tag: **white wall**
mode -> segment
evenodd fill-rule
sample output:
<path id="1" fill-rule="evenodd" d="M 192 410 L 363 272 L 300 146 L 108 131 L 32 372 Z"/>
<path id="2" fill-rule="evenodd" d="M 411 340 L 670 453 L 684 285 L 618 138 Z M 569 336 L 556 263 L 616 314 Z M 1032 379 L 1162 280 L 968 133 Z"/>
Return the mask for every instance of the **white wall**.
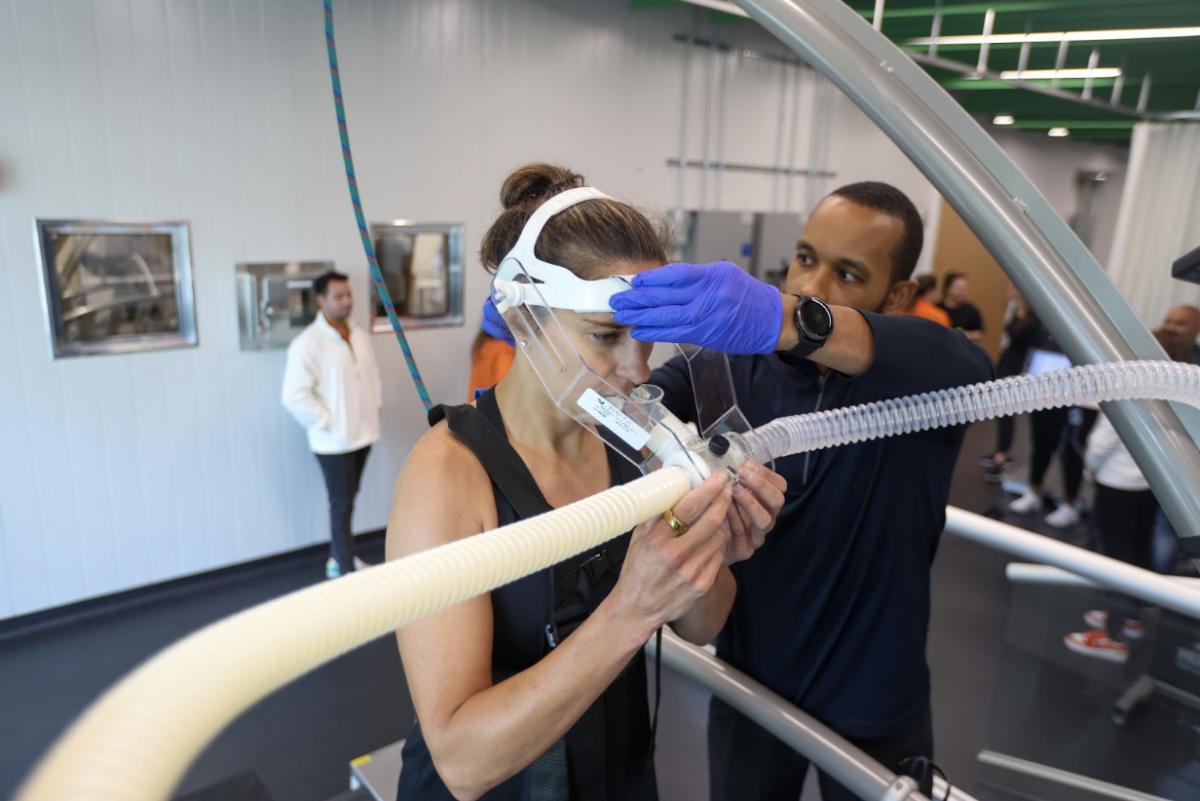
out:
<path id="1" fill-rule="evenodd" d="M 364 325 L 367 275 L 344 185 L 327 75 L 320 4 L 315 2 L 208 0 L 0 1 L 0 336 L 5 384 L 0 403 L 0 618 L 320 542 L 326 535 L 324 490 L 301 431 L 278 406 L 283 354 L 239 352 L 232 266 L 238 261 L 332 258 L 351 275 Z M 497 187 L 511 168 L 532 158 L 562 161 L 611 193 L 663 210 L 675 205 L 675 175 L 664 162 L 677 154 L 683 47 L 670 39 L 688 27 L 685 10 L 631 10 L 626 0 L 358 0 L 336 4 L 341 69 L 364 204 L 370 220 L 401 218 L 465 221 L 470 253 L 498 209 Z M 35 216 L 191 220 L 199 343 L 194 349 L 52 361 L 45 335 L 31 230 Z M 360 532 L 385 525 L 393 478 L 425 418 L 391 336 L 373 338 L 384 376 L 384 439 L 369 461 L 354 525 Z M 774 161 L 781 86 L 775 63 L 731 62 L 726 159 L 763 164 Z M 927 182 L 848 102 L 839 98 L 829 159 L 839 182 L 869 178 L 896 182 L 929 214 L 937 197 Z M 465 395 L 468 351 L 487 277 L 472 260 L 467 270 L 468 326 L 411 333 L 411 341 L 434 399 L 455 402 Z M 722 208 L 771 209 L 773 177 L 725 175 Z M 701 157 L 705 57 L 692 57 L 689 157 Z M 744 45 L 780 50 L 761 30 L 741 25 L 721 27 Z M 686 206 L 699 202 L 699 175 L 688 174 Z M 807 127 L 800 127 L 796 149 L 800 166 L 808 157 Z M 811 100 L 811 74 L 801 78 L 801 109 Z M 804 188 L 796 182 L 792 208 L 803 211 Z"/>

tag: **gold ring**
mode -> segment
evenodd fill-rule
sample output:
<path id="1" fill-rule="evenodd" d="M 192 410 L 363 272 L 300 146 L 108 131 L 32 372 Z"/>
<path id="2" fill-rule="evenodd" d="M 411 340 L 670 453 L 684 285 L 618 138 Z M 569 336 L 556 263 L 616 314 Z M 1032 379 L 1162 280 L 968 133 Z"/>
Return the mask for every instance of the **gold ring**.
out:
<path id="1" fill-rule="evenodd" d="M 685 534 L 689 529 L 689 525 L 681 521 L 674 513 L 672 509 L 668 509 L 663 514 L 664 519 L 672 530 L 679 536 Z"/>

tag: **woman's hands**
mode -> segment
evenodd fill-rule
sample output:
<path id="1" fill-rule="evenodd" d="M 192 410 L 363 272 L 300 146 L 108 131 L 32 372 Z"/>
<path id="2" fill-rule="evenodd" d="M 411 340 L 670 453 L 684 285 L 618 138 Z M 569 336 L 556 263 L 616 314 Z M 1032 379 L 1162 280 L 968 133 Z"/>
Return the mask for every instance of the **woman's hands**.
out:
<path id="1" fill-rule="evenodd" d="M 767 533 L 772 530 L 785 500 L 786 479 L 755 461 L 746 461 L 738 472 L 739 483 L 733 486 L 733 501 L 726 516 L 730 534 L 723 553 L 723 563 L 728 565 L 748 559 L 764 542 Z"/>
<path id="2" fill-rule="evenodd" d="M 724 522 L 732 507 L 733 489 L 722 474 L 714 474 L 680 500 L 673 509 L 676 518 L 689 527 L 683 534 L 677 534 L 661 516 L 645 522 L 634 530 L 618 582 L 610 596 L 620 617 L 638 623 L 638 633 L 643 641 L 662 625 L 680 618 L 711 589 L 723 564 L 725 549 L 731 535 Z"/>

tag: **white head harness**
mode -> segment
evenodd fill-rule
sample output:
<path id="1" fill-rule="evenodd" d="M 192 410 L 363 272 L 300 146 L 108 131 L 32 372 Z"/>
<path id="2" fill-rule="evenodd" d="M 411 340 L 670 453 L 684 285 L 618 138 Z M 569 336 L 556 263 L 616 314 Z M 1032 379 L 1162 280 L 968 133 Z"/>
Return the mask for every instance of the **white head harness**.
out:
<path id="1" fill-rule="evenodd" d="M 492 294 L 498 310 L 503 313 L 510 308 L 522 305 L 543 306 L 577 312 L 612 312 L 609 301 L 612 295 L 630 288 L 629 276 L 615 276 L 591 281 L 582 279 L 566 268 L 539 259 L 535 254 L 535 246 L 544 226 L 553 216 L 583 201 L 611 198 L 593 187 L 579 187 L 554 195 L 537 208 L 524 226 L 516 244 L 503 259 L 492 281 Z M 527 277 L 536 283 L 531 284 L 521 279 Z"/>

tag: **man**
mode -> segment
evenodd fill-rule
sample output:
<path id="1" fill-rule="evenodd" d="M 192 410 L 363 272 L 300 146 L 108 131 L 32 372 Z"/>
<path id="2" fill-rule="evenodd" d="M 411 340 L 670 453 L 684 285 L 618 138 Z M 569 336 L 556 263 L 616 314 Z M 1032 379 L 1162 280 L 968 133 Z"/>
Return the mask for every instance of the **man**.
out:
<path id="1" fill-rule="evenodd" d="M 1200 335 L 1200 308 L 1189 305 L 1180 305 L 1169 310 L 1163 320 L 1161 328 L 1186 342 L 1192 350 L 1192 357 L 1191 361 L 1195 364 L 1200 364 L 1200 343 L 1197 343 L 1197 339 Z"/>
<path id="2" fill-rule="evenodd" d="M 778 459 L 774 469 L 787 478 L 787 501 L 761 552 L 734 569 L 739 591 L 729 621 L 717 641 L 718 655 L 817 717 L 892 770 L 901 770 L 904 759 L 932 754 L 932 729 L 925 648 L 930 602 L 929 571 L 943 526 L 950 479 L 964 432 L 960 428 L 913 434 Z M 730 360 L 739 405 L 754 427 L 773 419 L 983 381 L 993 377 L 990 359 L 961 333 L 906 314 L 916 286 L 910 279 L 924 238 L 919 214 L 904 194 L 886 184 L 862 183 L 843 187 L 824 199 L 809 217 L 781 293 L 728 264 L 669 266 L 639 274 L 632 290 L 612 297 L 617 321 L 632 325 L 635 339 L 690 342 L 743 355 Z M 713 699 L 709 724 L 710 786 L 713 800 L 799 799 L 808 762 L 721 701 Z M 683 420 L 696 418 L 686 367 L 678 357 L 654 372 L 650 380 L 664 389 L 666 405 Z M 855 798 L 826 776 L 819 777 L 825 801 Z M 820 303 L 827 304 L 833 329 L 823 325 Z"/>
<path id="3" fill-rule="evenodd" d="M 330 270 L 313 281 L 319 311 L 315 320 L 289 344 L 282 391 L 282 403 L 307 431 L 308 442 L 320 465 L 326 485 L 330 508 L 331 554 L 326 563 L 326 578 L 335 578 L 356 569 L 351 524 L 355 498 L 370 447 L 380 436 L 381 382 L 368 334 L 349 318 L 354 305 L 347 276 Z"/>

